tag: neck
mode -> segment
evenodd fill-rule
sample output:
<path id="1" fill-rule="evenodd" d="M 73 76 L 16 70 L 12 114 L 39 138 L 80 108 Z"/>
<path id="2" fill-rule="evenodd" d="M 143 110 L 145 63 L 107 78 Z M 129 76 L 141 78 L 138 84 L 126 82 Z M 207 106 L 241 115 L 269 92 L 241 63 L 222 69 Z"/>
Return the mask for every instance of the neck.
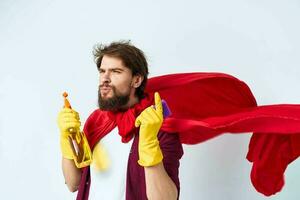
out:
<path id="1" fill-rule="evenodd" d="M 130 96 L 129 100 L 126 105 L 125 105 L 121 108 L 122 110 L 126 110 L 132 107 L 139 102 L 139 98 L 133 94 L 133 95 Z"/>
<path id="2" fill-rule="evenodd" d="M 129 108 L 133 106 L 139 102 L 139 98 L 134 95 L 133 97 L 129 99 L 128 103 L 127 108 Z"/>

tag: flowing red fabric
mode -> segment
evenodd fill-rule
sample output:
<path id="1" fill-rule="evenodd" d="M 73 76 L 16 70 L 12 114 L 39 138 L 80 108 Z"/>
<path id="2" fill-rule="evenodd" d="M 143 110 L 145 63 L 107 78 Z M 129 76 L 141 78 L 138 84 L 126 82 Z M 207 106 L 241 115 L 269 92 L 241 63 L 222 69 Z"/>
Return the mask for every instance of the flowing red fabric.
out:
<path id="1" fill-rule="evenodd" d="M 300 105 L 295 105 L 287 104 L 258 106 L 254 97 L 249 88 L 245 83 L 230 75 L 221 73 L 186 73 L 182 74 L 173 74 L 156 77 L 149 79 L 146 88 L 146 97 L 133 107 L 124 112 L 116 112 L 116 113 L 98 110 L 94 111 L 86 122 L 84 129 L 90 144 L 93 147 L 96 143 L 116 126 L 118 127 L 122 142 L 129 142 L 136 130 L 134 126 L 135 118 L 147 107 L 153 104 L 153 93 L 157 91 L 167 103 L 173 115 L 165 119 L 162 126 L 161 130 L 171 133 L 179 133 L 181 142 L 185 144 L 197 144 L 213 138 L 224 133 L 253 133 L 249 146 L 249 151 L 246 158 L 253 163 L 251 174 L 251 181 L 257 191 L 267 196 L 269 196 L 281 190 L 284 184 L 284 172 L 289 164 L 299 156 L 300 152 L 300 117 Z"/>

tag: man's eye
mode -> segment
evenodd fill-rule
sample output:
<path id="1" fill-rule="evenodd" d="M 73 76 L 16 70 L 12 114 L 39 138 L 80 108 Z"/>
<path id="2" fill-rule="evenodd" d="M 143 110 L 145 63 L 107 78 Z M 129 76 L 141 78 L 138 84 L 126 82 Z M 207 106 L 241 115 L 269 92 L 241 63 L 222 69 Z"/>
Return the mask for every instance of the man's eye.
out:
<path id="1" fill-rule="evenodd" d="M 122 72 L 118 70 L 113 70 L 114 73 L 118 73 L 118 74 Z"/>

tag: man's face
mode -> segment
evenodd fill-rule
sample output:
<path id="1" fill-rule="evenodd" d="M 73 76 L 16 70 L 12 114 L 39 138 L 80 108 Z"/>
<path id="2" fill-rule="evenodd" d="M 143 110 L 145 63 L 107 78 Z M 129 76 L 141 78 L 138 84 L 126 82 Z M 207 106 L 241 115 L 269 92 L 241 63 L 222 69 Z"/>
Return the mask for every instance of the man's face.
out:
<path id="1" fill-rule="evenodd" d="M 135 89 L 132 87 L 133 83 L 133 78 L 131 70 L 129 68 L 125 67 L 121 59 L 104 55 L 99 69 L 100 77 L 100 83 L 98 91 L 98 104 L 100 109 L 105 110 L 111 110 L 116 111 L 123 107 L 127 104 L 129 100 L 134 94 Z"/>

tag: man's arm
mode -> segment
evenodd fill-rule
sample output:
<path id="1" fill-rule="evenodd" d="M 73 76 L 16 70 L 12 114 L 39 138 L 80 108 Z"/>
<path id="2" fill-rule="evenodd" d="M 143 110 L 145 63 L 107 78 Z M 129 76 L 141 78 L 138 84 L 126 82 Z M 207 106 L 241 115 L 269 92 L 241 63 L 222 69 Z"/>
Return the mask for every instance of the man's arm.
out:
<path id="1" fill-rule="evenodd" d="M 69 129 L 71 128 L 75 129 L 80 130 L 80 121 L 78 112 L 69 108 L 63 108 L 59 113 L 57 120 L 59 129 L 60 129 L 60 144 L 62 155 L 62 168 L 65 181 L 70 191 L 73 192 L 77 191 L 80 182 L 81 176 L 81 170 L 77 168 L 74 162 L 73 157 L 73 152 L 70 145 L 69 138 Z"/>
<path id="2" fill-rule="evenodd" d="M 69 190 L 72 192 L 76 192 L 78 189 L 80 183 L 81 177 L 81 170 L 76 167 L 74 161 L 70 159 L 64 158 L 62 156 L 62 169 L 65 180 L 65 184 L 67 185 Z"/>
<path id="3" fill-rule="evenodd" d="M 147 196 L 149 200 L 154 200 L 152 199 L 159 200 L 161 199 L 166 200 L 176 200 L 178 196 L 178 193 L 177 188 L 175 184 L 169 176 L 166 171 L 162 162 L 154 166 L 148 167 L 144 167 L 145 171 L 146 192 Z"/>
<path id="4" fill-rule="evenodd" d="M 136 127 L 140 127 L 139 132 L 139 142 L 138 146 L 139 158 L 138 162 L 140 166 L 143 166 L 145 170 L 146 194 L 148 199 L 165 199 L 170 200 L 177 199 L 178 197 L 179 182 L 178 177 L 179 160 L 182 155 L 182 147 L 178 137 L 174 134 L 162 132 L 158 133 L 163 121 L 163 108 L 161 99 L 157 91 L 154 95 L 155 102 L 155 106 L 150 106 L 143 111 L 136 119 L 135 124 Z"/>
<path id="5" fill-rule="evenodd" d="M 183 154 L 183 150 L 182 145 L 180 141 L 178 133 L 172 133 L 160 132 L 158 135 L 159 145 L 163 155 L 163 160 L 158 164 L 151 167 L 144 167 L 145 171 L 146 192 L 149 199 L 178 199 L 180 187 L 179 178 L 179 172 L 180 160 Z"/>

